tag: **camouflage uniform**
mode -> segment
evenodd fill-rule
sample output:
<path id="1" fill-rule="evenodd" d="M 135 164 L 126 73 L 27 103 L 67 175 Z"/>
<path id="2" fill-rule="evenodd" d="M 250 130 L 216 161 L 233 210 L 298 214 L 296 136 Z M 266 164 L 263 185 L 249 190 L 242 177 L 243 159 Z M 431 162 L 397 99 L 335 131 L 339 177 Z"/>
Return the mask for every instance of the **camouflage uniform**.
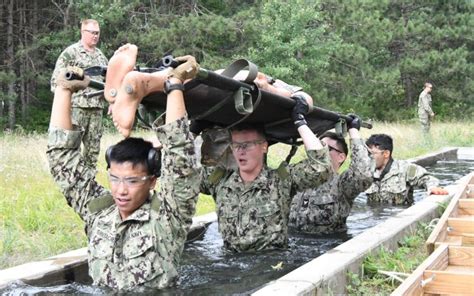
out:
<path id="1" fill-rule="evenodd" d="M 418 106 L 418 114 L 419 118 L 422 128 L 423 132 L 428 133 L 430 129 L 430 118 L 434 116 L 434 112 L 432 110 L 431 106 L 432 100 L 431 95 L 427 92 L 425 91 L 421 92 L 421 93 L 419 97 Z"/>
<path id="2" fill-rule="evenodd" d="M 83 128 L 84 132 L 82 141 L 83 143 L 83 153 L 85 163 L 92 168 L 96 169 L 97 158 L 100 151 L 100 140 L 102 136 L 103 128 L 102 124 L 103 110 L 106 105 L 106 102 L 103 96 L 98 96 L 87 98 L 82 94 L 94 91 L 97 89 L 87 88 L 72 95 L 72 119 L 75 124 Z M 96 48 L 94 52 L 87 51 L 79 41 L 66 48 L 60 55 L 58 59 L 53 73 L 51 79 L 51 90 L 53 93 L 56 86 L 56 78 L 60 71 L 70 65 L 77 66 L 83 69 L 93 66 L 106 66 L 109 62 L 100 49 Z M 103 81 L 103 76 L 92 76 L 91 79 Z"/>
<path id="3" fill-rule="evenodd" d="M 244 184 L 237 170 L 226 171 L 215 168 L 205 168 L 201 185 L 201 192 L 212 195 L 216 202 L 219 226 L 219 230 L 223 238 L 225 247 L 231 250 L 239 252 L 244 251 L 257 251 L 267 249 L 284 248 L 288 247 L 288 218 L 291 200 L 295 192 L 309 188 L 313 188 L 326 181 L 329 174 L 329 162 L 327 148 L 319 150 L 307 151 L 308 158 L 296 164 L 282 164 L 277 171 L 264 167 L 258 177 L 251 184 Z"/>
<path id="4" fill-rule="evenodd" d="M 147 201 L 123 222 L 110 192 L 96 182 L 94 170 L 85 165 L 83 158 L 79 152 L 81 133 L 78 129 L 70 131 L 58 129 L 50 129 L 47 155 L 52 175 L 64 194 L 68 203 L 81 217 L 86 223 L 87 234 L 89 239 L 88 248 L 89 273 L 96 285 L 108 286 L 115 289 L 128 289 L 135 286 L 143 286 L 155 288 L 161 288 L 173 285 L 178 275 L 177 269 L 183 249 L 188 229 L 191 224 L 199 191 L 200 174 L 196 160 L 192 137 L 188 130 L 187 118 L 184 118 L 170 124 L 154 128 L 163 147 L 161 187 L 159 192 L 154 192 Z"/>
<path id="5" fill-rule="evenodd" d="M 312 233 L 323 234 L 338 232 L 346 230 L 346 220 L 350 213 L 353 201 L 357 195 L 369 187 L 372 182 L 373 163 L 368 155 L 368 151 L 362 139 L 354 139 L 351 146 L 352 154 L 352 158 L 350 167 L 340 175 L 333 173 L 328 181 L 317 188 L 309 189 L 297 194 L 292 201 L 290 215 L 290 226 L 300 231 Z"/>
<path id="6" fill-rule="evenodd" d="M 420 187 L 422 186 L 427 190 L 438 186 L 439 180 L 431 175 L 422 167 L 416 164 L 401 160 L 393 160 L 390 169 L 381 180 L 374 179 L 373 183 L 366 192 L 369 202 L 378 202 L 396 204 L 409 204 L 413 203 L 413 187 Z"/>

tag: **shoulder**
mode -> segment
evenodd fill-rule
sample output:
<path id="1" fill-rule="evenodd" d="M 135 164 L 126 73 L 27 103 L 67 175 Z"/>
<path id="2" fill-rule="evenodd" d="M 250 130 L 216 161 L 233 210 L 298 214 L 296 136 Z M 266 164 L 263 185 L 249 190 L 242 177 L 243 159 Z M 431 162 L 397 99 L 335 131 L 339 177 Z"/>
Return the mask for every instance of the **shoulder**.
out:
<path id="1" fill-rule="evenodd" d="M 82 47 L 80 43 L 79 42 L 77 43 L 71 44 L 71 45 L 64 49 L 62 53 L 61 52 L 61 56 L 65 56 L 66 55 L 70 56 L 74 56 L 78 54 L 81 50 Z"/>

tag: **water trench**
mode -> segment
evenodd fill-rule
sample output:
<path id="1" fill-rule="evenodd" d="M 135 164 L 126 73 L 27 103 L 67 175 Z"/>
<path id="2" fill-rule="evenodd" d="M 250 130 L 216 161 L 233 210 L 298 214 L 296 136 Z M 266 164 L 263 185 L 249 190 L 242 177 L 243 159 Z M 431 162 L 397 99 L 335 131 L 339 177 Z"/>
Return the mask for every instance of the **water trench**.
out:
<path id="1" fill-rule="evenodd" d="M 348 231 L 337 235 L 314 236 L 299 234 L 290 234 L 289 250 L 263 252 L 256 254 L 235 254 L 227 252 L 222 248 L 222 241 L 217 229 L 217 223 L 212 223 L 208 228 L 202 240 L 197 240 L 186 244 L 180 271 L 180 277 L 177 287 L 158 291 L 132 291 L 129 295 L 141 293 L 157 295 L 208 295 L 249 294 L 257 290 L 263 285 L 284 275 L 367 229 L 372 227 L 404 210 L 407 206 L 388 207 L 367 205 L 365 196 L 361 194 L 356 199 L 350 216 L 347 221 Z M 2 295 L 59 294 L 108 294 L 110 290 L 91 286 L 87 283 L 74 283 L 50 287 L 35 287 L 15 282 L 2 291 Z M 474 161 L 451 160 L 443 161 L 424 167 L 440 180 L 440 185 L 445 186 L 450 184 L 474 170 Z M 415 203 L 423 199 L 427 194 L 422 190 L 414 190 Z"/>

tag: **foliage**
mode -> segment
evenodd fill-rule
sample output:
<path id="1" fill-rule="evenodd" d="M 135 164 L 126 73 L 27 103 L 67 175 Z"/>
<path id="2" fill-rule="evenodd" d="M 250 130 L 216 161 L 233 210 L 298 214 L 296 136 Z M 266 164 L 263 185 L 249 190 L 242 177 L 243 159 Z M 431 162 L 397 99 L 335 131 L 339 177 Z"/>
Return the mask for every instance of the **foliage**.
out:
<path id="1" fill-rule="evenodd" d="M 390 251 L 383 247 L 380 248 L 377 253 L 368 255 L 364 260 L 362 266 L 362 276 L 352 273 L 348 273 L 348 285 L 347 289 L 349 295 L 388 295 L 401 283 L 389 278 L 385 275 L 381 274 L 380 271 L 399 272 L 409 274 L 416 269 L 416 268 L 427 256 L 424 243 L 429 236 L 430 230 L 425 224 L 420 223 L 417 227 L 413 234 L 404 237 L 398 244 L 398 249 L 395 251 Z"/>
<path id="2" fill-rule="evenodd" d="M 109 58 L 117 47 L 127 42 L 136 43 L 140 48 L 138 62 L 152 67 L 164 53 L 195 55 L 203 67 L 210 69 L 223 68 L 238 56 L 250 59 L 269 75 L 303 87 L 314 97 L 316 105 L 342 112 L 355 112 L 370 118 L 389 121 L 415 118 L 418 95 L 425 80 L 434 82 L 433 106 L 438 119 L 472 120 L 474 112 L 473 98 L 474 88 L 473 41 L 471 37 L 474 20 L 472 16 L 473 2 L 464 0 L 450 1 L 411 1 L 331 0 L 260 1 L 238 0 L 224 1 L 208 0 L 140 1 L 108 0 L 104 1 L 82 0 L 78 1 L 60 0 L 55 1 L 16 1 L 13 5 L 13 42 L 0 45 L 5 53 L 14 52 L 14 57 L 5 56 L 0 67 L 0 114 L 11 117 L 13 123 L 28 129 L 46 130 L 51 94 L 40 90 L 49 88 L 49 79 L 57 57 L 64 48 L 79 39 L 79 22 L 85 18 L 95 18 L 101 22 L 101 48 Z M 2 39 L 6 40 L 9 14 L 7 8 L 9 0 L 2 4 Z M 33 111 L 37 114 L 34 124 L 24 122 Z M 4 127 L 10 120 L 2 118 L 0 124 Z M 12 92 L 26 87 L 27 92 Z M 11 104 L 15 113 L 7 112 Z M 26 12 L 26 22 L 22 17 Z"/>

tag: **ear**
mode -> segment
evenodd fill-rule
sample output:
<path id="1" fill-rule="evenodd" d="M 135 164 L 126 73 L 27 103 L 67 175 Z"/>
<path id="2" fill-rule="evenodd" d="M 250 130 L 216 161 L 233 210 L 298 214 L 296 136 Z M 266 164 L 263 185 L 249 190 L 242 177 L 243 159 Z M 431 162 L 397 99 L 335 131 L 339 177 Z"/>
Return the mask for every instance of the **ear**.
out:
<path id="1" fill-rule="evenodd" d="M 343 164 L 347 157 L 348 156 L 344 153 L 337 153 L 338 162 L 341 166 Z"/>
<path id="2" fill-rule="evenodd" d="M 150 189 L 151 190 L 153 190 L 155 188 L 156 184 L 158 178 L 155 176 L 154 176 L 149 180 L 151 180 Z"/>
<path id="3" fill-rule="evenodd" d="M 268 151 L 268 143 L 269 142 L 265 141 L 262 146 L 262 149 L 263 153 L 267 153 Z"/>
<path id="4" fill-rule="evenodd" d="M 384 150 L 383 153 L 384 159 L 389 159 L 390 157 L 390 151 L 388 150 Z"/>

